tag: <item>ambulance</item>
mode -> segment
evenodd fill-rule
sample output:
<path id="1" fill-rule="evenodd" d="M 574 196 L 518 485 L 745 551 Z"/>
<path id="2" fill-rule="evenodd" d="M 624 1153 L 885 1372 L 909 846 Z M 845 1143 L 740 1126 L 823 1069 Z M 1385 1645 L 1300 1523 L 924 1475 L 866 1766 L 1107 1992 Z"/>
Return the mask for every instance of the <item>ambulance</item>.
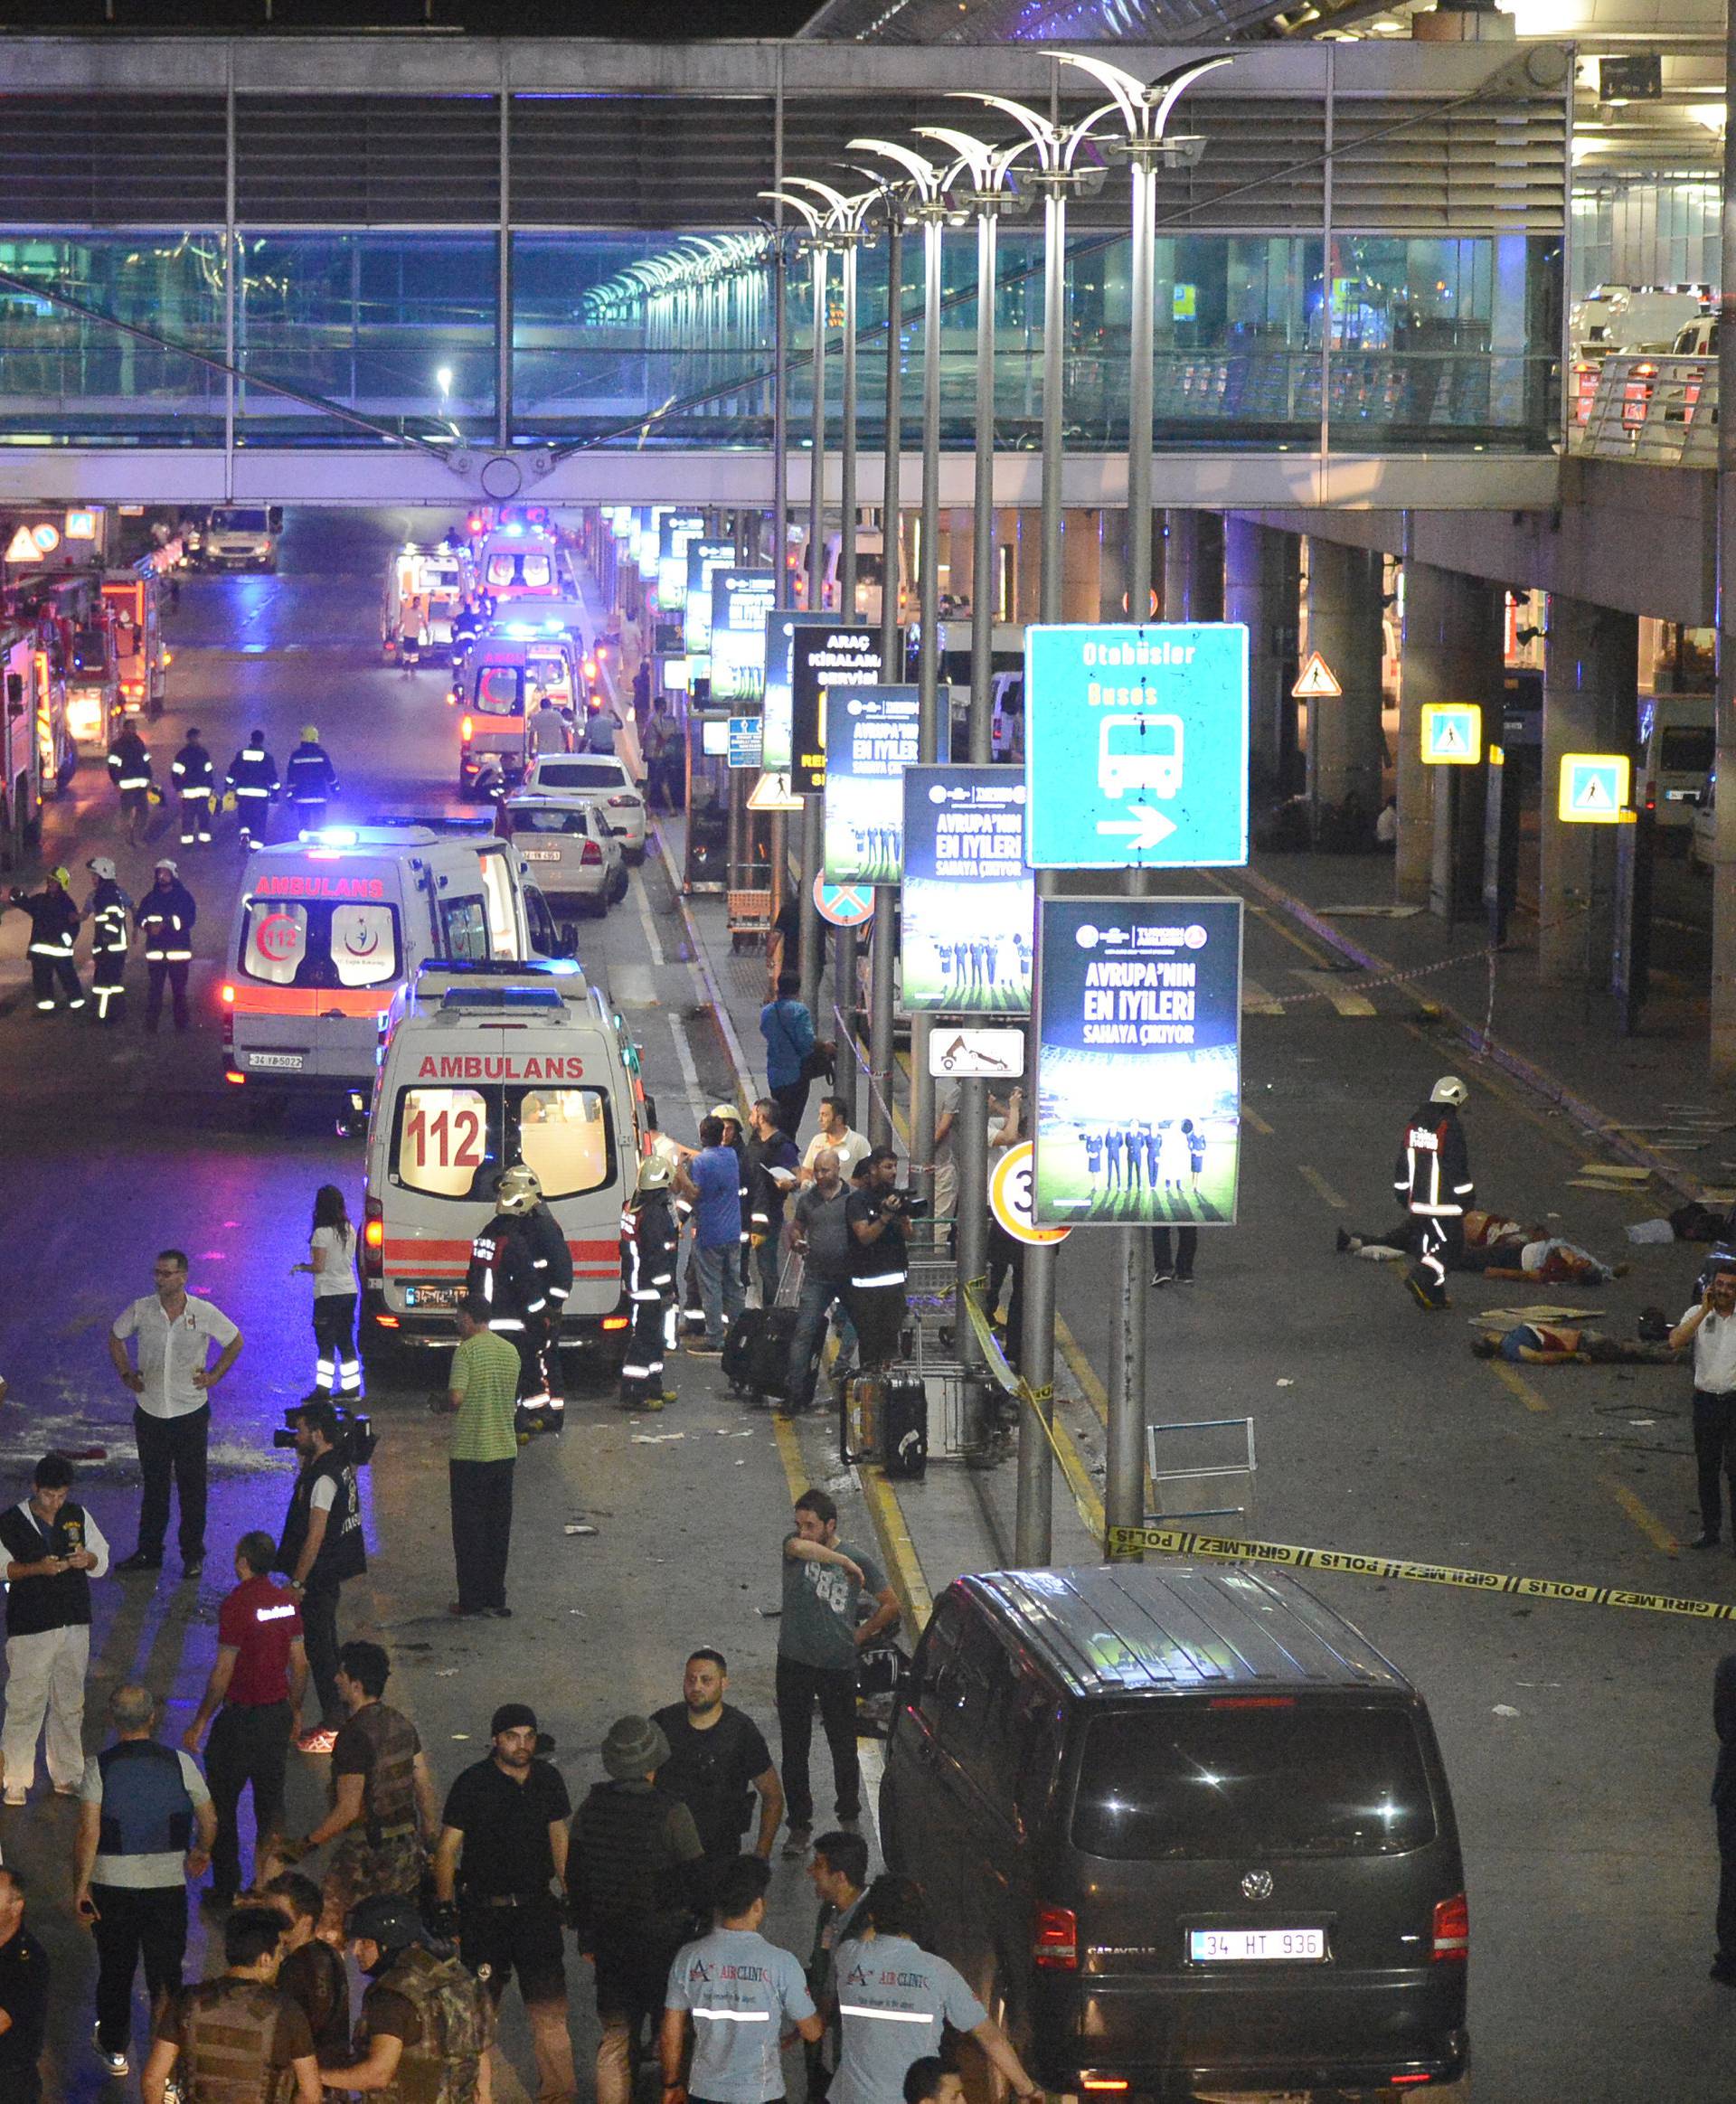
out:
<path id="1" fill-rule="evenodd" d="M 522 780 L 528 760 L 528 718 L 544 693 L 571 717 L 575 694 L 581 693 L 576 647 L 564 633 L 526 638 L 507 634 L 498 623 L 467 649 L 455 670 L 452 701 L 461 710 L 458 788 L 461 796 L 476 796 L 487 789 L 511 789 Z"/>
<path id="2" fill-rule="evenodd" d="M 373 1086 L 393 1000 L 427 962 L 518 963 L 569 947 L 512 844 L 492 837 L 486 823 L 404 821 L 324 828 L 289 843 L 253 848 L 248 858 L 226 957 L 222 1005 L 226 1079 L 269 1096 L 312 1090 L 364 1093 Z"/>
<path id="3" fill-rule="evenodd" d="M 562 1343 L 604 1363 L 619 1360 L 628 1320 L 620 1278 L 620 1215 L 636 1183 L 646 1133 L 637 1054 L 619 1018 L 575 963 L 556 961 L 528 968 L 498 964 L 429 965 L 395 995 L 371 1109 L 362 1251 L 362 1356 L 377 1364 L 402 1349 L 449 1347 L 456 1340 L 455 1310 L 462 1298 L 473 1238 L 491 1217 L 500 1172 L 521 1163 L 533 1170 L 572 1254 L 574 1282 L 563 1313 Z"/>
<path id="4" fill-rule="evenodd" d="M 499 609 L 510 604 L 568 599 L 562 559 L 557 542 L 549 532 L 513 523 L 488 533 L 483 537 L 476 559 L 476 579 L 478 590 Z"/>
<path id="5" fill-rule="evenodd" d="M 435 651 L 449 650 L 452 646 L 452 622 L 466 599 L 469 557 L 462 550 L 406 544 L 388 564 L 381 616 L 382 652 L 387 662 L 396 662 L 403 634 L 407 604 L 425 610 L 426 642 Z"/>

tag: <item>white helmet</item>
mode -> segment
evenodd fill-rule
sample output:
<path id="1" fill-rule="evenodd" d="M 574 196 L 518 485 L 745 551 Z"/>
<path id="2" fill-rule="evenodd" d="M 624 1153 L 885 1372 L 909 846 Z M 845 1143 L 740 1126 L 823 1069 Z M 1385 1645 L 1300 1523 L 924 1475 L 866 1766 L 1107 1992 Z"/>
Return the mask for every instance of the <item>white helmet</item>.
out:
<path id="1" fill-rule="evenodd" d="M 114 880 L 117 875 L 117 865 L 111 858 L 99 855 L 89 859 L 86 866 L 99 880 Z"/>
<path id="2" fill-rule="evenodd" d="M 667 1163 L 654 1156 L 643 1161 L 638 1170 L 636 1187 L 637 1194 L 641 1195 L 669 1189 L 673 1183 L 673 1174 Z"/>
<path id="3" fill-rule="evenodd" d="M 1448 1075 L 1441 1078 L 1435 1084 L 1429 1099 L 1433 1103 L 1448 1105 L 1455 1108 L 1461 1107 L 1468 1100 L 1468 1090 L 1466 1083 L 1457 1076 Z"/>
<path id="4" fill-rule="evenodd" d="M 496 1184 L 496 1211 L 507 1214 L 526 1214 L 541 1201 L 541 1182 L 533 1171 L 520 1163 L 503 1172 Z"/>

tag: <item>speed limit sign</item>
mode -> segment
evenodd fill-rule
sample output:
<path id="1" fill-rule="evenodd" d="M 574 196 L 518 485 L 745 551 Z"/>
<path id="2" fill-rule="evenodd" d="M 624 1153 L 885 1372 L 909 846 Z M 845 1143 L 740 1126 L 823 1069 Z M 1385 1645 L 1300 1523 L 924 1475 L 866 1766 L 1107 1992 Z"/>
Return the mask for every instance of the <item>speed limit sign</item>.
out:
<path id="1" fill-rule="evenodd" d="M 1033 1148 L 1030 1142 L 1021 1142 L 1005 1151 L 991 1175 L 989 1196 L 991 1213 L 1005 1231 L 1021 1243 L 1035 1246 L 1052 1245 L 1064 1240 L 1071 1231 L 1069 1227 L 1039 1228 L 1033 1222 Z"/>

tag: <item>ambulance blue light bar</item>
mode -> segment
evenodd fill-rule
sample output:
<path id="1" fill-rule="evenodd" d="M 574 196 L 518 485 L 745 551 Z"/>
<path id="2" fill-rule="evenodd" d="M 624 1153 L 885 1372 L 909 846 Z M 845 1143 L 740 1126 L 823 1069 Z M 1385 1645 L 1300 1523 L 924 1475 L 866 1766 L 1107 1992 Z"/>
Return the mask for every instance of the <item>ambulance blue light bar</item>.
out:
<path id="1" fill-rule="evenodd" d="M 328 827 L 301 831 L 297 836 L 299 843 L 306 844 L 311 844 L 327 847 L 352 847 L 357 844 L 358 835 L 354 828 L 337 828 Z"/>

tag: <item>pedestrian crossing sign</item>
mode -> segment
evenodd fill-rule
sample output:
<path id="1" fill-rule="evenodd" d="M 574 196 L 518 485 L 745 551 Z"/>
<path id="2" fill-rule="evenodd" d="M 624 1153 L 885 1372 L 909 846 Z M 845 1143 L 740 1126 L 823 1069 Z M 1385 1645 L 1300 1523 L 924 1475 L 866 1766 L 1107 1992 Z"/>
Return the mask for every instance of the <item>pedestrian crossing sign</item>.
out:
<path id="1" fill-rule="evenodd" d="M 1339 680 L 1318 651 L 1312 651 L 1291 691 L 1292 698 L 1307 700 L 1342 697 L 1343 690 Z"/>
<path id="2" fill-rule="evenodd" d="M 1482 756 L 1482 722 L 1480 706 L 1473 703 L 1448 703 L 1424 704 L 1421 712 L 1421 759 L 1428 765 L 1476 765 Z"/>
<path id="3" fill-rule="evenodd" d="M 1630 797 L 1631 762 L 1628 755 L 1568 754 L 1561 757 L 1557 815 L 1562 823 L 1618 825 Z"/>

